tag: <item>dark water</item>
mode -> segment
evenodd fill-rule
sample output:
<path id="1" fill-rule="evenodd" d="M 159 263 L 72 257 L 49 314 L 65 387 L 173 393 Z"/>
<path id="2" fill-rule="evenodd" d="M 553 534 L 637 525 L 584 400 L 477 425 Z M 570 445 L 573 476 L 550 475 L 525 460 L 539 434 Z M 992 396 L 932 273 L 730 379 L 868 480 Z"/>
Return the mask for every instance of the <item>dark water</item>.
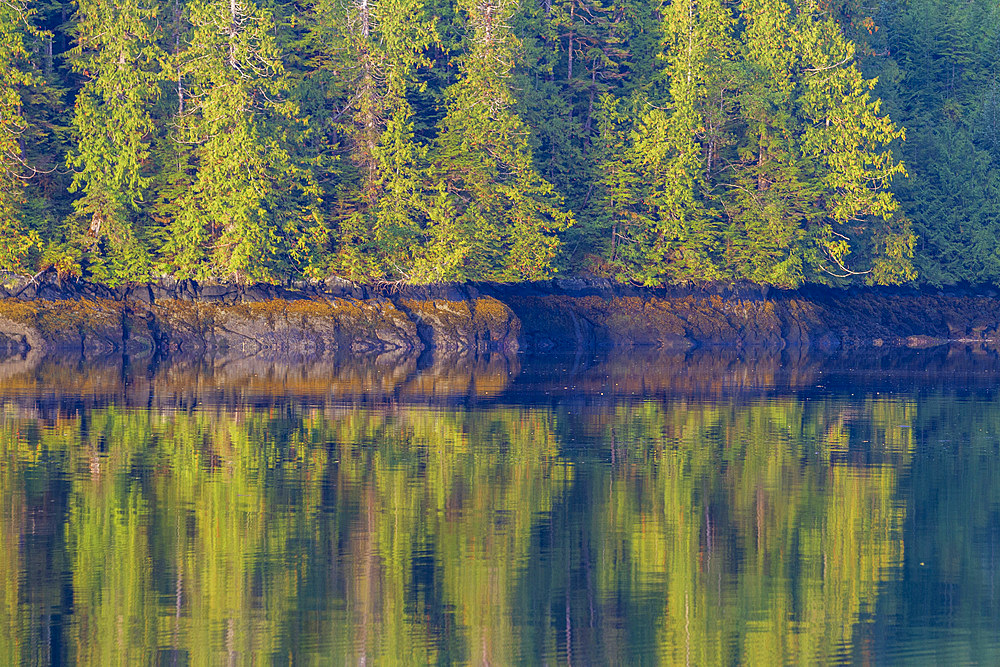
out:
<path id="1" fill-rule="evenodd" d="M 171 362 L 10 359 L 0 362 L 0 663 L 163 664 L 321 664 L 522 663 L 575 664 L 1000 663 L 1000 359 L 990 351 L 940 348 L 818 358 L 714 351 L 668 356 L 637 353 L 595 358 L 370 359 L 301 364 L 231 359 Z"/>

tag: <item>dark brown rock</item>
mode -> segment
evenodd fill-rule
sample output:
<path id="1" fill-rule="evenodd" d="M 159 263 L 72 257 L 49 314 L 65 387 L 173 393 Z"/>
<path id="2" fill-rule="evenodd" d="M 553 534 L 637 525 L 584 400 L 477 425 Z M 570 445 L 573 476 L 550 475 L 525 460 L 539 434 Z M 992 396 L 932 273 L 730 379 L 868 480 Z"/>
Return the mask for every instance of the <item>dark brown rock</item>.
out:
<path id="1" fill-rule="evenodd" d="M 17 283 L 9 293 L 16 295 L 0 302 L 0 354 L 12 354 L 27 349 L 72 351 L 91 357 L 112 352 L 139 355 L 180 351 L 195 355 L 224 350 L 234 354 L 281 357 L 326 355 L 340 350 L 376 354 L 434 349 L 458 354 L 500 351 L 584 351 L 603 347 L 681 349 L 698 346 L 787 349 L 923 345 L 951 340 L 988 343 L 1000 337 L 1000 301 L 995 294 L 974 291 L 930 292 L 898 288 L 858 288 L 847 290 L 813 287 L 786 292 L 752 285 L 716 285 L 651 289 L 614 285 L 606 280 L 571 279 L 518 285 L 481 283 L 373 288 L 338 279 L 282 287 L 273 285 L 240 286 L 165 279 L 150 285 L 131 285 L 114 290 L 84 282 L 61 280 L 52 273 Z"/>

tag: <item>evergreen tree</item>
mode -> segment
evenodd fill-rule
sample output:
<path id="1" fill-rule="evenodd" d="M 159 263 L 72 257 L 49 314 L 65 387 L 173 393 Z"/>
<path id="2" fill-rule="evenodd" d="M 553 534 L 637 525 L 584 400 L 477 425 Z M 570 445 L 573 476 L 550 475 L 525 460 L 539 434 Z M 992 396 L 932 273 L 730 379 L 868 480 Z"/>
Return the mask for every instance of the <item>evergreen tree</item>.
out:
<path id="1" fill-rule="evenodd" d="M 743 68 L 739 109 L 742 126 L 736 154 L 731 161 L 730 181 L 723 184 L 731 191 L 726 194 L 728 226 L 726 244 L 726 266 L 738 276 L 765 283 L 796 285 L 803 280 L 805 237 L 809 226 L 816 223 L 822 214 L 814 205 L 819 194 L 815 165 L 803 159 L 798 141 L 803 128 L 800 120 L 794 113 L 800 69 L 792 7 L 786 0 L 745 0 L 739 8 L 747 23 L 740 37 L 740 57 Z"/>
<path id="2" fill-rule="evenodd" d="M 593 242 L 599 233 L 587 211 L 601 175 L 600 162 L 594 159 L 598 129 L 597 118 L 603 94 L 619 97 L 637 87 L 652 70 L 647 61 L 652 56 L 650 45 L 658 40 L 659 28 L 652 15 L 653 7 L 646 2 L 603 2 L 599 0 L 546 0 L 540 3 L 523 3 L 515 16 L 514 27 L 522 42 L 524 55 L 514 75 L 513 84 L 518 93 L 517 107 L 519 115 L 530 129 L 530 140 L 537 170 L 564 199 L 566 207 L 577 212 L 577 222 L 563 235 L 566 252 L 559 264 L 574 269 L 593 260 Z"/>
<path id="3" fill-rule="evenodd" d="M 873 283 L 896 283 L 912 279 L 912 235 L 905 220 L 892 217 L 898 205 L 889 187 L 893 177 L 904 173 L 889 146 L 903 135 L 869 95 L 875 82 L 864 79 L 854 64 L 854 48 L 831 19 L 824 16 L 812 0 L 743 0 L 741 10 L 746 26 L 741 37 L 741 53 L 746 73 L 739 102 L 744 134 L 732 165 L 734 180 L 726 185 L 734 194 L 724 205 L 730 223 L 727 239 L 727 262 L 733 274 L 760 282 L 795 285 L 805 279 L 824 280 L 862 274 Z M 868 267 L 848 267 L 853 239 Z"/>
<path id="4" fill-rule="evenodd" d="M 29 55 L 25 45 L 25 34 L 33 32 L 30 22 L 31 12 L 23 1 L 14 0 L 0 3 L 0 271 L 18 271 L 23 269 L 23 261 L 35 240 L 26 228 L 23 217 L 25 200 L 23 179 L 31 172 L 24 160 L 21 143 L 27 125 L 23 114 L 22 88 L 36 84 L 36 78 L 24 68 Z"/>
<path id="5" fill-rule="evenodd" d="M 315 9 L 317 41 L 326 45 L 326 60 L 340 72 L 346 98 L 343 113 L 353 121 L 345 125 L 349 160 L 356 170 L 356 181 L 338 192 L 339 197 L 346 200 L 339 221 L 340 267 L 350 276 L 380 279 L 410 277 L 420 248 L 420 233 L 434 214 L 427 194 L 427 147 L 415 138 L 414 115 L 408 96 L 425 88 L 417 77 L 419 71 L 431 66 L 425 52 L 437 39 L 434 23 L 426 14 L 423 0 L 359 0 L 349 4 L 320 2 Z"/>
<path id="6" fill-rule="evenodd" d="M 494 279 L 498 280 L 539 279 L 549 274 L 560 243 L 556 234 L 573 222 L 551 184 L 535 171 L 526 127 L 514 109 L 515 99 L 509 83 L 520 45 L 509 25 L 515 6 L 512 1 L 464 0 L 461 4 L 469 25 L 466 52 L 459 62 L 460 79 L 448 91 L 448 110 L 441 127 L 438 150 L 438 167 L 456 209 L 454 218 L 440 217 L 431 229 L 432 245 L 428 256 L 431 266 L 423 275 L 437 279 Z"/>
<path id="7" fill-rule="evenodd" d="M 636 126 L 633 141 L 640 163 L 640 172 L 650 188 L 645 197 L 648 210 L 645 223 L 629 231 L 632 243 L 622 246 L 623 267 L 635 278 L 647 284 L 658 284 L 665 278 L 671 280 L 714 279 L 717 275 L 715 256 L 718 237 L 716 214 L 703 200 L 705 185 L 702 163 L 705 150 L 697 136 L 704 125 L 702 118 L 707 85 L 717 79 L 731 51 L 731 13 L 717 0 L 684 0 L 672 3 L 664 9 L 664 52 L 668 113 L 659 103 L 644 111 Z M 641 254 L 633 259 L 628 252 Z"/>
<path id="8" fill-rule="evenodd" d="M 589 248 L 607 259 L 600 260 L 596 254 L 591 257 L 591 268 L 604 274 L 622 266 L 622 255 L 630 255 L 629 246 L 636 247 L 628 229 L 649 224 L 644 216 L 645 182 L 642 177 L 632 138 L 632 129 L 635 119 L 645 104 L 644 97 L 634 96 L 627 100 L 619 100 L 610 94 L 604 94 L 599 101 L 596 122 L 598 133 L 593 154 L 602 175 L 595 185 L 596 193 L 586 213 L 586 229 L 589 233 L 583 239 Z"/>
<path id="9" fill-rule="evenodd" d="M 196 173 L 193 187 L 181 196 L 179 213 L 169 222 L 169 235 L 164 248 L 164 267 L 180 276 L 219 277 L 244 282 L 276 280 L 287 274 L 322 272 L 327 231 L 321 212 L 319 190 L 307 166 L 296 160 L 292 150 L 298 122 L 296 105 L 288 96 L 288 81 L 276 40 L 272 11 L 247 0 L 197 0 L 190 5 L 191 40 L 183 56 L 188 101 L 182 118 L 183 140 L 197 146 L 194 157 Z"/>
<path id="10" fill-rule="evenodd" d="M 157 44 L 158 8 L 143 8 L 137 1 L 80 0 L 75 31 L 78 45 L 71 52 L 72 69 L 83 77 L 84 82 L 77 96 L 73 121 L 76 144 L 68 163 L 76 169 L 70 190 L 84 193 L 73 205 L 85 219 L 86 233 L 91 239 L 91 270 L 95 278 L 112 284 L 125 280 L 146 280 L 150 271 L 150 258 L 144 232 L 146 213 L 143 206 L 149 184 L 150 137 L 156 129 L 149 110 L 159 97 L 165 56 Z"/>
<path id="11" fill-rule="evenodd" d="M 874 284 L 892 284 L 911 280 L 916 277 L 912 264 L 914 238 L 908 221 L 895 215 L 898 203 L 891 189 L 892 178 L 906 174 L 903 166 L 895 157 L 888 146 L 905 135 L 888 116 L 881 114 L 881 102 L 870 95 L 877 81 L 865 79 L 853 63 L 855 47 L 843 37 L 840 27 L 831 19 L 822 19 L 814 6 L 809 5 L 800 12 L 798 31 L 804 79 L 800 108 L 806 124 L 802 140 L 804 156 L 818 163 L 823 195 L 821 201 L 827 219 L 815 234 L 821 254 L 818 260 L 819 267 L 827 272 L 845 272 L 844 258 L 850 250 L 849 241 L 852 234 L 868 246 L 866 252 L 870 266 L 867 279 Z"/>
<path id="12" fill-rule="evenodd" d="M 661 71 L 642 94 L 634 96 L 630 113 L 623 117 L 609 97 L 602 103 L 601 149 L 604 177 L 600 184 L 602 194 L 597 205 L 598 217 L 610 232 L 609 267 L 625 278 L 646 284 L 718 278 L 719 216 L 707 199 L 706 163 L 719 147 L 704 145 L 707 109 L 713 108 L 712 87 L 724 72 L 732 54 L 732 15 L 724 4 L 711 0 L 703 2 L 687 0 L 664 6 L 661 30 L 664 37 Z"/>
<path id="13" fill-rule="evenodd" d="M 35 0 L 31 5 L 34 11 L 32 19 L 39 29 L 26 43 L 32 53 L 31 66 L 37 82 L 22 95 L 23 111 L 26 124 L 21 143 L 24 159 L 31 167 L 31 178 L 25 182 L 24 219 L 29 229 L 38 233 L 43 247 L 43 265 L 60 264 L 74 274 L 78 273 L 81 250 L 69 240 L 80 241 L 80 236 L 73 203 L 77 196 L 69 191 L 72 180 L 72 170 L 66 167 L 68 156 L 75 144 L 72 123 L 74 114 L 72 106 L 80 81 L 68 61 L 69 52 L 74 45 L 74 27 L 75 5 L 69 0 Z M 37 259 L 32 255 L 29 261 L 37 264 Z"/>
<path id="14" fill-rule="evenodd" d="M 1000 152 L 992 149 L 990 126 L 990 100 L 1000 78 L 1000 67 L 995 56 L 1000 44 L 1000 8 L 985 0 L 957 4 L 940 0 L 914 0 L 905 3 L 882 1 L 876 20 L 879 30 L 873 33 L 871 50 L 879 55 L 868 60 L 870 71 L 879 77 L 878 93 L 890 115 L 907 128 L 907 139 L 900 148 L 910 176 L 895 187 L 903 214 L 910 220 L 917 238 L 913 260 L 921 279 L 935 285 L 964 282 L 1000 284 L 1000 268 L 996 261 L 1000 248 L 996 240 L 1000 219 L 997 185 L 1000 181 Z"/>
<path id="15" fill-rule="evenodd" d="M 556 0 L 492 4 L 482 0 L 321 0 L 284 4 L 266 0 L 164 0 L 143 6 L 99 0 L 16 0 L 0 5 L 0 271 L 54 267 L 112 284 L 167 273 L 182 277 L 272 281 L 337 273 L 361 280 L 524 279 L 580 269 L 644 284 L 725 279 L 793 286 L 806 281 L 893 283 L 921 277 L 932 284 L 999 282 L 1000 101 L 1000 9 L 986 0 L 880 0 Z"/>
<path id="16" fill-rule="evenodd" d="M 171 222 L 182 217 L 197 175 L 196 159 L 197 142 L 189 140 L 189 129 L 185 122 L 193 102 L 187 89 L 185 54 L 191 35 L 191 27 L 186 6 L 181 0 L 174 0 L 169 5 L 164 3 L 162 23 L 164 36 L 161 41 L 165 55 L 161 96 L 155 112 L 156 133 L 151 139 L 150 153 L 154 171 L 149 186 L 151 194 L 149 209 L 153 222 L 147 230 L 147 236 L 158 257 L 169 242 L 173 244 Z M 159 257 L 159 270 L 170 271 L 170 264 Z"/>

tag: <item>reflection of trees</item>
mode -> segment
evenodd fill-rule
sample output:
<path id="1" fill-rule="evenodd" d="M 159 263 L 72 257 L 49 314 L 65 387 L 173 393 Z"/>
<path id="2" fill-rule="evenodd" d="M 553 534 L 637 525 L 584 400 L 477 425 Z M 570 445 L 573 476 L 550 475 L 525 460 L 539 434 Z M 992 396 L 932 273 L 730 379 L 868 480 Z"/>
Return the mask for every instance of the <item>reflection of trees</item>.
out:
<path id="1" fill-rule="evenodd" d="M 914 659 L 943 664 L 1000 664 L 1000 577 L 1000 406 L 995 391 L 970 391 L 964 388 L 955 392 L 957 396 L 925 396 L 912 427 L 921 444 L 914 453 L 905 502 L 907 547 L 900 574 L 887 588 L 888 595 L 880 599 L 873 625 L 861 630 L 883 654 L 875 656 L 883 664 L 900 660 L 893 653 L 903 651 Z M 915 636 L 925 641 L 916 647 L 925 653 L 914 652 L 910 643 Z"/>
<path id="2" fill-rule="evenodd" d="M 949 390 L 952 386 L 991 388 L 1000 369 L 998 351 L 974 346 L 944 346 L 926 350 L 880 348 L 823 355 L 803 350 L 705 348 L 677 354 L 643 349 L 613 352 L 595 357 L 576 355 L 529 356 L 496 354 L 466 355 L 433 354 L 418 358 L 404 354 L 307 358 L 251 356 L 177 357 L 159 361 L 113 357 L 83 361 L 78 357 L 30 355 L 0 360 L 0 400 L 17 400 L 23 405 L 42 400 L 47 410 L 74 413 L 80 409 L 110 405 L 185 409 L 198 404 L 223 405 L 235 410 L 294 402 L 315 405 L 361 405 L 550 404 L 553 397 L 569 397 L 596 405 L 628 400 L 718 399 L 777 396 L 806 392 L 852 394 L 860 382 L 870 391 Z"/>
<path id="3" fill-rule="evenodd" d="M 287 404 L 256 408 L 219 406 L 196 410 L 98 408 L 46 419 L 11 405 L 0 412 L 0 510 L 4 511 L 0 563 L 4 600 L 0 658 L 44 660 L 56 620 L 45 620 L 72 603 L 57 650 L 65 661 L 151 663 L 173 655 L 194 662 L 366 659 L 375 664 L 459 661 L 505 664 L 539 656 L 624 663 L 654 652 L 670 663 L 813 661 L 851 643 L 853 626 L 872 607 L 886 568 L 901 559 L 901 508 L 894 500 L 910 454 L 914 407 L 901 401 L 802 401 L 782 399 L 766 402 L 609 404 L 580 416 L 558 408 L 429 409 L 397 406 L 382 411 Z M 31 531 L 44 536 L 44 549 L 26 550 Z"/>
<path id="4" fill-rule="evenodd" d="M 611 465 L 578 469 L 578 480 L 586 480 L 586 494 L 561 510 L 569 515 L 557 524 L 577 527 L 554 541 L 569 552 L 559 557 L 576 564 L 566 581 L 550 582 L 552 596 L 566 588 L 566 624 L 560 638 L 565 651 L 603 651 L 606 662 L 634 662 L 653 647 L 665 664 L 767 664 L 824 662 L 834 652 L 850 649 L 854 624 L 874 607 L 879 588 L 902 555 L 903 512 L 896 502 L 900 476 L 911 454 L 910 430 L 896 428 L 911 423 L 915 408 L 905 402 L 871 401 L 861 404 L 778 400 L 748 404 L 641 404 L 593 414 L 562 437 L 601 442 Z M 877 454 L 861 464 L 850 450 L 870 451 L 862 440 L 878 441 Z M 590 507 L 577 524 L 570 518 L 581 501 Z M 645 626 L 626 619 L 647 618 Z"/>
<path id="5" fill-rule="evenodd" d="M 263 357 L 176 358 L 155 365 L 149 360 L 131 360 L 118 356 L 84 362 L 76 357 L 44 356 L 33 353 L 24 358 L 17 357 L 0 360 L 0 400 L 14 398 L 31 403 L 44 396 L 51 407 L 73 412 L 81 406 L 92 408 L 111 404 L 148 407 L 185 408 L 199 404 L 224 405 L 234 409 L 268 405 L 294 398 L 298 401 L 316 405 L 419 403 L 449 403 L 492 399 L 503 393 L 520 374 L 521 362 L 517 355 L 494 354 L 441 356 L 433 354 L 424 360 L 402 354 L 383 354 L 378 356 L 289 359 L 270 359 Z"/>
<path id="6" fill-rule="evenodd" d="M 0 429 L 0 443 L 5 444 L 0 450 L 0 530 L 0 663 L 14 665 L 22 662 L 21 646 L 24 639 L 31 634 L 30 625 L 34 620 L 30 617 L 26 618 L 20 612 L 19 605 L 22 593 L 20 584 L 22 567 L 20 556 L 20 543 L 27 530 L 24 481 L 19 463 L 26 436 L 18 429 L 4 424 Z M 36 656 L 38 663 L 44 662 L 41 656 Z"/>
<path id="7" fill-rule="evenodd" d="M 155 648 L 165 646 L 199 664 L 234 658 L 262 661 L 287 654 L 328 656 L 332 645 L 341 658 L 366 656 L 376 662 L 426 662 L 442 651 L 474 651 L 504 662 L 511 659 L 510 620 L 516 616 L 510 595 L 529 549 L 532 523 L 566 481 L 570 469 L 559 460 L 548 413 L 523 410 L 469 412 L 414 410 L 383 414 L 354 410 L 161 412 L 110 408 L 45 424 L 9 415 L 2 420 L 3 483 L 2 508 L 25 502 L 24 482 L 40 459 L 56 458 L 70 482 L 61 544 L 51 551 L 66 554 L 72 575 L 73 613 L 63 656 L 92 663 L 155 662 Z M 13 618 L 3 644 L 9 656 L 43 641 L 24 634 L 40 610 L 18 610 L 16 602 L 21 569 L 17 545 L 23 523 L 4 521 L 5 595 L 15 596 L 6 612 Z M 58 595 L 58 576 L 32 583 Z M 51 554 L 21 554 L 23 558 L 45 560 Z"/>

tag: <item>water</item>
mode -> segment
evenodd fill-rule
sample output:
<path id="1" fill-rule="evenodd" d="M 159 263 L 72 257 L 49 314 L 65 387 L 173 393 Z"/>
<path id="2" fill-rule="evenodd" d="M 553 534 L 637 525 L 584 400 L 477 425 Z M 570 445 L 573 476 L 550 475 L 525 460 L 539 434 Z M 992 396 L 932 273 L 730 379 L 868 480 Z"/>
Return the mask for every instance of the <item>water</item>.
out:
<path id="1" fill-rule="evenodd" d="M 394 357 L 301 364 L 232 359 L 165 362 L 18 358 L 0 361 L 0 663 L 159 664 L 565 664 L 998 663 L 1000 648 L 1000 356 L 985 350 L 936 348 L 825 357 L 709 351 L 674 356 L 636 353 L 599 357 L 416 359 Z"/>

